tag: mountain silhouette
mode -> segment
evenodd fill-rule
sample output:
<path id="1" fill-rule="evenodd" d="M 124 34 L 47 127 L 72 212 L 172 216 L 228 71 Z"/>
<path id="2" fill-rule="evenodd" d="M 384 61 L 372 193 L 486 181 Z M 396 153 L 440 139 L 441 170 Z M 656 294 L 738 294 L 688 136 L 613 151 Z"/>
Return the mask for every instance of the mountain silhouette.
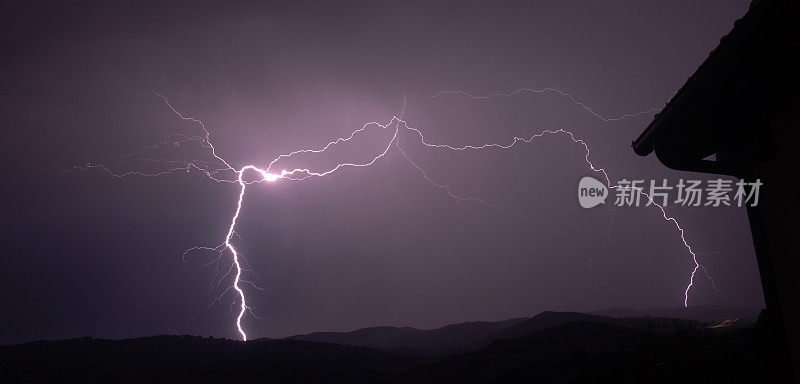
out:
<path id="1" fill-rule="evenodd" d="M 661 317 L 668 318 L 687 319 L 705 322 L 718 322 L 723 320 L 736 318 L 741 325 L 749 325 L 756 322 L 761 311 L 760 309 L 750 309 L 708 305 L 706 306 L 674 307 L 670 308 L 633 309 L 623 308 L 611 308 L 603 310 L 590 312 L 592 314 L 613 317 Z"/>
<path id="2" fill-rule="evenodd" d="M 585 321 L 574 321 L 543 329 L 519 338 L 494 340 L 490 345 L 473 353 L 455 355 L 438 362 L 429 364 L 410 370 L 403 375 L 403 379 L 442 382 L 492 381 L 508 370 L 520 368 L 533 361 L 556 360 L 568 357 L 577 350 L 589 354 L 612 350 L 616 348 L 630 348 L 636 340 L 637 331 L 625 327 L 604 323 Z M 433 378 L 446 378 L 441 380 Z"/>
<path id="3" fill-rule="evenodd" d="M 480 321 L 455 324 L 435 329 L 425 330 L 407 327 L 390 327 L 386 326 L 366 328 L 350 332 L 317 332 L 304 335 L 291 336 L 285 339 L 332 343 L 386 349 L 407 349 L 436 354 L 453 352 L 463 349 L 479 340 L 487 338 L 501 330 L 515 325 L 529 318 L 516 318 L 503 321 L 493 322 Z"/>
<path id="4" fill-rule="evenodd" d="M 246 342 L 223 339 L 170 335 L 121 340 L 83 338 L 0 346 L 0 382 L 79 382 L 84 383 L 252 381 L 289 382 L 443 383 L 484 382 L 564 383 L 627 382 L 669 383 L 678 382 L 772 382 L 775 373 L 770 339 L 763 326 L 763 314 L 754 326 L 711 326 L 700 321 L 657 317 L 613 317 L 573 312 L 544 312 L 532 317 L 495 322 L 468 322 L 427 330 L 403 327 L 373 327 L 350 332 L 318 332 L 280 340 L 258 339 Z"/>
<path id="5" fill-rule="evenodd" d="M 618 325 L 624 327 L 655 331 L 660 330 L 672 330 L 679 326 L 688 327 L 701 325 L 695 321 L 669 318 L 634 318 L 620 318 L 575 312 L 561 312 L 547 311 L 529 318 L 517 318 L 495 322 L 480 321 L 455 324 L 429 330 L 424 330 L 408 327 L 390 327 L 386 326 L 365 328 L 350 332 L 319 332 L 289 337 L 285 340 L 298 340 L 387 349 L 396 349 L 435 354 L 442 354 L 479 349 L 488 346 L 494 339 L 510 339 L 525 336 L 540 330 L 571 322 L 583 321 Z"/>

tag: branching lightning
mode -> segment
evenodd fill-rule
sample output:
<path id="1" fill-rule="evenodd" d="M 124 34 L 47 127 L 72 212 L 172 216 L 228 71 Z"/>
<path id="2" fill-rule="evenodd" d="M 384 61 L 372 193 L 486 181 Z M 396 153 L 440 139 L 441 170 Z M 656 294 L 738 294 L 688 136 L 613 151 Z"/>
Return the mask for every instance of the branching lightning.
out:
<path id="1" fill-rule="evenodd" d="M 496 143 L 456 146 L 428 142 L 422 131 L 409 125 L 405 118 L 405 97 L 401 116 L 394 116 L 386 123 L 368 122 L 347 136 L 336 139 L 317 149 L 309 148 L 298 150 L 277 156 L 264 167 L 249 164 L 236 168 L 218 154 L 211 140 L 209 131 L 201 120 L 183 114 L 176 109 L 164 95 L 154 92 L 179 119 L 196 124 L 201 130 L 201 135 L 195 136 L 176 134 L 170 135 L 154 146 L 142 147 L 137 151 L 112 161 L 123 162 L 128 160 L 143 161 L 158 166 L 157 170 L 149 172 L 134 170 L 116 173 L 108 163 L 99 163 L 73 168 L 77 170 L 100 169 L 115 177 L 137 176 L 159 176 L 179 172 L 200 171 L 211 181 L 238 184 L 238 198 L 223 242 L 215 247 L 191 247 L 183 255 L 198 251 L 215 252 L 217 264 L 227 250 L 231 254 L 232 262 L 223 275 L 219 276 L 219 267 L 213 278 L 218 286 L 228 275 L 233 274 L 233 284 L 222 292 L 213 302 L 217 301 L 233 289 L 238 297 L 232 305 L 239 303 L 235 324 L 242 340 L 247 341 L 247 335 L 242 325 L 242 320 L 246 312 L 253 312 L 248 305 L 242 283 L 262 289 L 242 274 L 250 271 L 243 256 L 232 243 L 248 185 L 264 182 L 277 182 L 284 179 L 296 181 L 330 175 L 344 168 L 356 168 L 369 167 L 385 156 L 394 148 L 411 164 L 428 183 L 443 191 L 451 198 L 461 201 L 475 202 L 530 223 L 541 224 L 548 220 L 537 221 L 474 196 L 459 195 L 448 186 L 435 180 L 427 171 L 411 158 L 400 142 L 400 132 L 407 132 L 425 147 L 453 151 L 476 151 L 488 149 L 509 150 L 519 145 L 532 143 L 535 139 L 551 135 L 565 136 L 585 150 L 585 161 L 592 172 L 602 174 L 609 189 L 624 188 L 633 188 L 647 197 L 653 206 L 658 208 L 664 220 L 672 223 L 677 230 L 684 246 L 691 256 L 694 265 L 684 292 L 684 305 L 688 307 L 688 295 L 694 284 L 698 270 L 708 273 L 698 260 L 695 252 L 686 240 L 684 230 L 675 218 L 668 215 L 665 209 L 639 188 L 614 185 L 604 169 L 596 166 L 590 159 L 590 150 L 588 144 L 565 129 L 545 130 L 525 138 L 515 137 L 506 144 Z M 301 154 L 317 154 L 325 152 L 331 148 L 350 141 L 370 128 L 389 131 L 391 136 L 375 155 L 364 162 L 343 162 L 326 169 L 293 168 L 285 169 L 278 167 L 282 161 Z M 644 115 L 659 110 L 655 108 L 613 117 L 602 116 L 564 91 L 553 88 L 534 89 L 522 88 L 510 93 L 494 93 L 478 96 L 462 91 L 443 91 L 429 97 L 434 98 L 451 95 L 462 95 L 476 100 L 536 93 L 553 93 L 567 98 L 574 104 L 602 121 L 609 122 Z M 180 147 L 184 145 L 198 145 L 210 153 L 210 160 L 172 160 L 147 156 L 149 152 L 157 153 L 160 148 L 170 146 Z M 254 179 L 246 179 L 246 175 L 255 175 Z"/>

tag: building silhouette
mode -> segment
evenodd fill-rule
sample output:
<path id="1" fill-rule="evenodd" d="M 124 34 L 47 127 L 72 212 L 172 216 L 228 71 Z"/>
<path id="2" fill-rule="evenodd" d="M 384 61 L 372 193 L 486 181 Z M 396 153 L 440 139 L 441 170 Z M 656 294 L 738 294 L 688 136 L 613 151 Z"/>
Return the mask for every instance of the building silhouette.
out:
<path id="1" fill-rule="evenodd" d="M 644 157 L 654 152 L 660 162 L 672 169 L 733 176 L 748 181 L 759 179 L 762 183 L 758 204 L 747 209 L 767 309 L 766 313 L 778 352 L 778 372 L 788 382 L 800 381 L 800 252 L 796 242 L 800 240 L 800 154 L 800 41 L 800 0 L 754 0 L 745 16 L 736 21 L 733 28 L 635 141 L 632 145 L 635 152 Z"/>

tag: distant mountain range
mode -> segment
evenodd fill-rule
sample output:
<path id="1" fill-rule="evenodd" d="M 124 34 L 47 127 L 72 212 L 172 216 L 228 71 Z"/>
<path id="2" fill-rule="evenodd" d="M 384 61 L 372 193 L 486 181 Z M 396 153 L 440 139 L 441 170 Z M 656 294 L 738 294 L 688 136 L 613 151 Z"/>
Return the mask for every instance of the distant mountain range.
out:
<path id="1" fill-rule="evenodd" d="M 448 353 L 457 351 L 487 339 L 491 343 L 491 336 L 503 330 L 528 320 L 528 318 L 518 318 L 495 322 L 488 322 L 482 321 L 461 323 L 430 330 L 423 330 L 407 327 L 390 327 L 386 326 L 366 328 L 350 332 L 318 332 L 288 337 L 287 340 L 296 340 L 320 342 L 369 347 L 384 349 L 405 349 L 427 353 Z"/>
<path id="2" fill-rule="evenodd" d="M 681 327 L 700 327 L 704 323 L 715 323 L 730 319 L 739 319 L 738 324 L 753 324 L 757 318 L 759 311 L 722 307 L 708 307 L 676 308 L 641 310 L 622 309 L 614 308 L 589 314 L 574 312 L 556 312 L 548 311 L 529 318 L 517 318 L 495 322 L 478 321 L 455 324 L 435 329 L 425 330 L 408 327 L 393 327 L 385 326 L 365 328 L 350 332 L 318 332 L 288 337 L 284 340 L 298 340 L 387 349 L 406 349 L 412 352 L 435 354 L 446 354 L 461 351 L 475 350 L 488 346 L 494 339 L 510 339 L 524 336 L 543 329 L 557 326 L 569 322 L 582 321 L 609 324 L 641 330 L 668 331 Z"/>
<path id="3" fill-rule="evenodd" d="M 282 340 L 260 339 L 245 342 L 223 339 L 171 335 L 122 340 L 107 340 L 84 338 L 0 346 L 0 383 L 29 382 L 208 382 L 212 381 L 305 382 L 451 383 L 472 382 L 576 383 L 623 382 L 671 383 L 678 382 L 772 382 L 775 372 L 767 333 L 760 325 L 748 326 L 712 314 L 744 316 L 740 313 L 708 309 L 693 312 L 706 321 L 660 317 L 619 317 L 571 312 L 544 312 L 529 318 L 519 318 L 496 322 L 468 322 L 427 330 L 404 327 L 373 327 L 350 332 L 322 332 L 293 336 Z M 629 315 L 634 311 L 614 310 Z"/>
<path id="4" fill-rule="evenodd" d="M 745 325 L 750 325 L 756 322 L 761 311 L 760 309 L 748 309 L 720 306 L 690 306 L 688 307 L 658 308 L 646 309 L 609 308 L 605 310 L 589 312 L 589 313 L 603 316 L 616 317 L 660 317 L 695 320 L 703 322 L 717 322 L 727 319 L 738 319 L 739 322 Z"/>

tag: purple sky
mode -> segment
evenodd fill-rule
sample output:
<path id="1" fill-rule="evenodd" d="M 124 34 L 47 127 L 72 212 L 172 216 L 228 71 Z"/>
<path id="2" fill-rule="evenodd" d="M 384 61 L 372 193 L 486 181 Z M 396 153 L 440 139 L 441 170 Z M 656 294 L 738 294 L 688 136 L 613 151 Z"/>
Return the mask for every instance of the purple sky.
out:
<path id="1" fill-rule="evenodd" d="M 323 145 L 372 121 L 386 122 L 401 113 L 403 96 L 407 97 L 406 121 L 426 134 L 428 142 L 458 145 L 504 142 L 550 129 L 567 129 L 590 145 L 593 164 L 606 169 L 613 180 L 705 177 L 668 170 L 653 157 L 636 157 L 629 144 L 652 119 L 653 113 L 606 123 L 554 92 L 476 101 L 463 96 L 424 97 L 448 89 L 481 94 L 547 87 L 561 88 L 605 117 L 661 107 L 746 11 L 747 1 L 662 2 L 637 0 L 608 3 L 543 1 L 521 3 L 445 2 L 237 4 L 134 2 L 101 3 L 0 1 L 0 93 L 4 138 L 2 231 L 5 273 L 0 282 L 4 315 L 0 343 L 84 335 L 119 338 L 179 332 L 236 338 L 231 294 L 208 306 L 227 283 L 209 293 L 214 267 L 202 267 L 203 256 L 180 262 L 182 251 L 195 245 L 214 246 L 223 241 L 239 193 L 236 184 L 212 183 L 197 171 L 157 177 L 114 178 L 99 170 L 61 174 L 53 170 L 114 158 L 156 143 L 171 133 L 198 134 L 198 125 L 180 121 L 150 87 L 166 95 L 178 111 L 204 121 L 219 154 L 236 167 L 265 164 L 281 153 Z M 286 180 L 247 188 L 236 244 L 247 257 L 263 291 L 247 288 L 248 301 L 263 320 L 244 319 L 250 337 L 276 337 L 311 331 L 346 330 L 375 325 L 434 327 L 456 322 L 529 316 L 546 309 L 587 311 L 613 307 L 681 307 L 692 264 L 676 230 L 655 208 L 618 209 L 614 216 L 606 206 L 584 211 L 575 200 L 577 181 L 590 173 L 583 148 L 562 135 L 548 136 L 510 151 L 449 152 L 422 147 L 413 135 L 404 134 L 399 141 L 430 176 L 463 196 L 476 196 L 545 224 L 533 224 L 480 205 L 455 201 L 427 181 L 394 149 L 371 167 L 300 182 Z M 699 275 L 688 304 L 762 307 L 763 298 L 744 208 L 668 208 L 686 230 L 687 238 L 725 295 L 716 294 L 708 279 Z M 327 156 L 302 158 L 292 165 L 325 167 L 339 161 L 363 161 L 381 150 L 387 132 L 374 130 Z M 203 153 L 189 147 L 170 153 L 184 161 Z M 149 165 L 105 162 L 123 171 Z"/>

